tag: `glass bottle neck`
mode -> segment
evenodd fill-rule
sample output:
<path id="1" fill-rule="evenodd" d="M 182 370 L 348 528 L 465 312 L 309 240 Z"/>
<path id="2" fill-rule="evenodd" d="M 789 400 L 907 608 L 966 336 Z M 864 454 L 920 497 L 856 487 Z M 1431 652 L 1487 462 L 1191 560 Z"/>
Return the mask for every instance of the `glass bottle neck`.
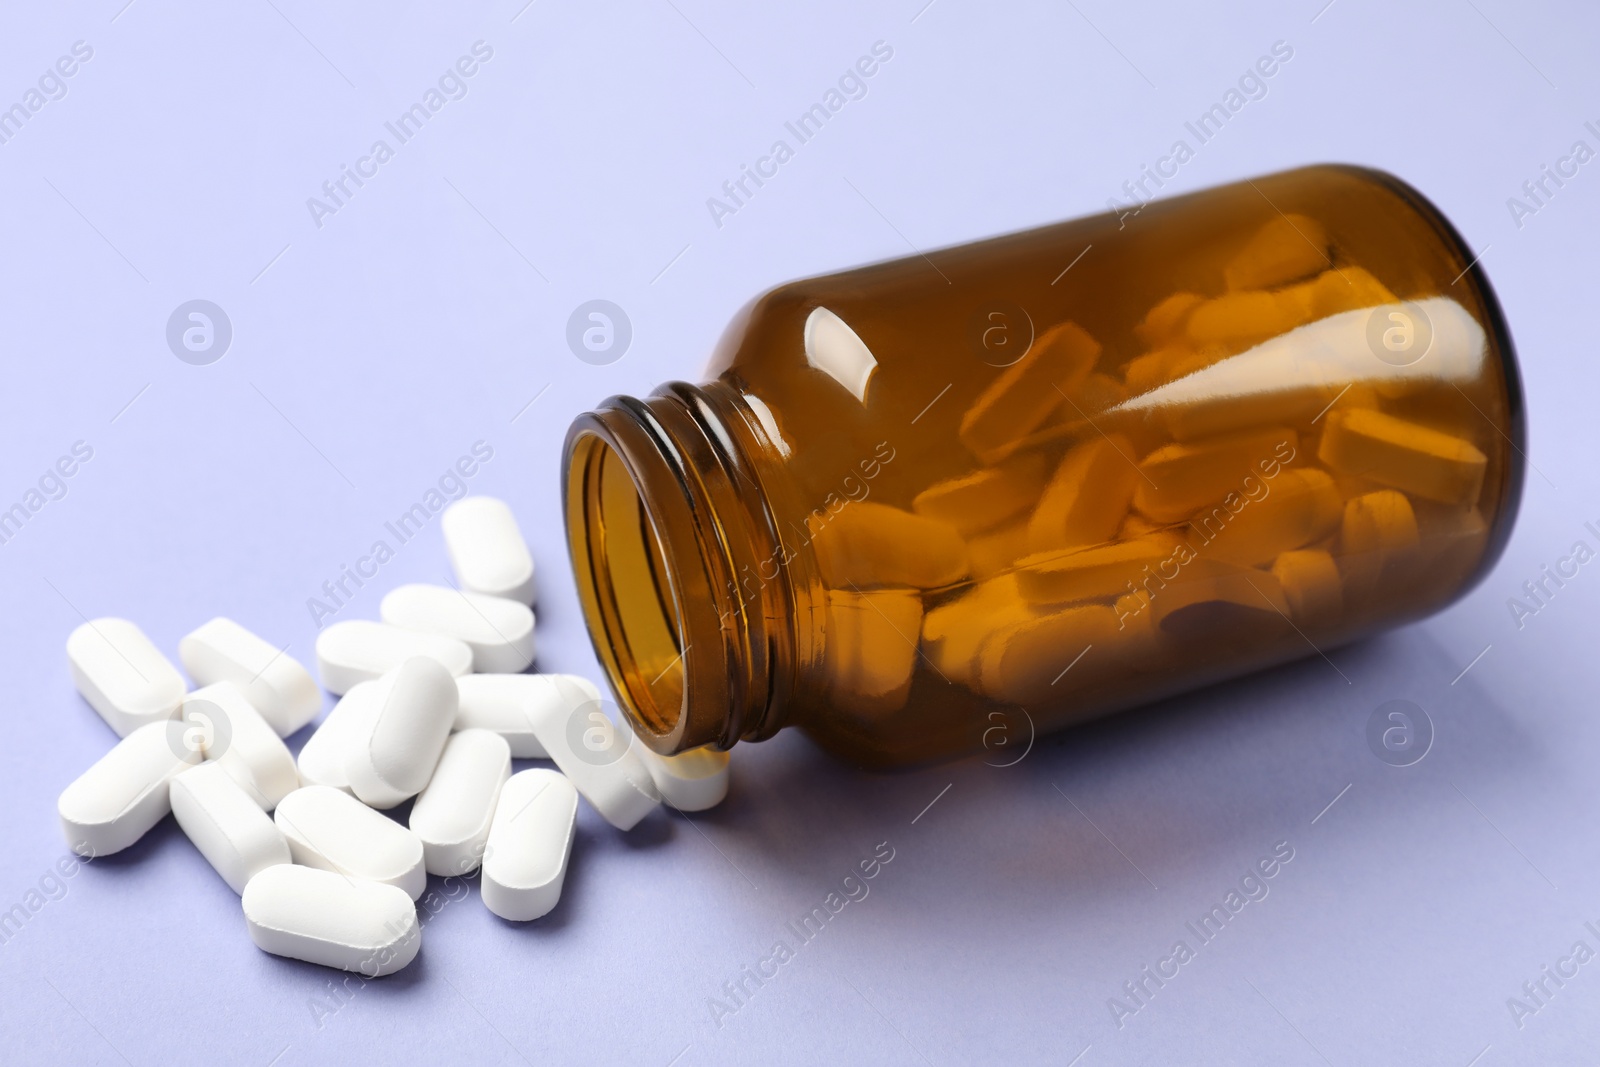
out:
<path id="1" fill-rule="evenodd" d="M 643 400 L 617 395 L 574 422 L 564 446 L 563 491 L 569 550 L 591 639 L 632 727 L 651 749 L 665 754 L 713 743 L 723 746 L 770 736 L 785 723 L 797 671 L 796 588 L 791 561 L 758 471 L 771 447 L 735 388 L 721 381 L 699 386 L 674 381 Z"/>

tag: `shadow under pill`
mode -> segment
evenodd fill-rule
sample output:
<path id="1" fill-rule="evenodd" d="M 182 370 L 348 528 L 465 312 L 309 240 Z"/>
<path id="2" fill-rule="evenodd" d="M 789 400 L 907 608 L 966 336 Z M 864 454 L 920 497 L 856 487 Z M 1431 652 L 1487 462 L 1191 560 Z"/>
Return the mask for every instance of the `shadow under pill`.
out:
<path id="1" fill-rule="evenodd" d="M 186 836 L 173 818 L 164 816 L 159 822 L 134 843 L 126 848 L 100 857 L 89 857 L 79 856 L 79 860 L 88 868 L 122 868 L 142 863 L 173 839 L 181 840 L 184 847 L 191 848 Z"/>

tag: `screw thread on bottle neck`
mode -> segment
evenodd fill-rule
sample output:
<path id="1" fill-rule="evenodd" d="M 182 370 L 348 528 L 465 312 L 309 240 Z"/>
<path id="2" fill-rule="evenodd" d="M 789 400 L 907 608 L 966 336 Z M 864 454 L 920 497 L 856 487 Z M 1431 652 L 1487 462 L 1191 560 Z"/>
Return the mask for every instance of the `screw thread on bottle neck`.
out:
<path id="1" fill-rule="evenodd" d="M 720 382 L 702 387 L 670 382 L 645 399 L 615 396 L 574 422 L 565 446 L 563 486 L 569 545 L 584 613 L 597 654 L 635 731 L 651 749 L 666 754 L 704 745 L 765 738 L 783 725 L 797 660 L 792 563 L 758 472 L 767 444 L 732 387 Z"/>

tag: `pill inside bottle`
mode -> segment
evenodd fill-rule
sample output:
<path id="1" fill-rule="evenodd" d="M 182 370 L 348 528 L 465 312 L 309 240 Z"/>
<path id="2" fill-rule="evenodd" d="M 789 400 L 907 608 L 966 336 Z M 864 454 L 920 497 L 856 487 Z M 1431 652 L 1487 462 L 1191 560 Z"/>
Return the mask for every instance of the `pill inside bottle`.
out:
<path id="1" fill-rule="evenodd" d="M 741 308 L 714 349 L 701 384 L 669 382 L 644 399 L 617 396 L 576 420 L 566 439 L 563 491 L 569 544 L 590 636 L 634 733 L 660 755 L 764 739 L 791 724 L 855 765 L 906 766 L 975 753 L 993 744 L 997 720 L 1047 732 L 1338 646 L 1440 611 L 1492 568 L 1509 536 L 1524 482 L 1524 408 L 1511 338 L 1480 262 L 1448 221 L 1421 194 L 1390 174 L 1322 165 L 1148 204 L 1136 214 L 1106 214 L 782 285 Z"/>

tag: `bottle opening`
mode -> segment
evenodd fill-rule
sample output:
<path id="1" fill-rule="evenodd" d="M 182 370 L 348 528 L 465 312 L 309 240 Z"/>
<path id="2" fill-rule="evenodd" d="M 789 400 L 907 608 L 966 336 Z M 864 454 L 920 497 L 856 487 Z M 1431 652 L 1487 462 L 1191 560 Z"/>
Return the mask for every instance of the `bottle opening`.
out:
<path id="1" fill-rule="evenodd" d="M 788 574 L 770 568 L 784 554 L 742 436 L 743 418 L 728 391 L 670 383 L 645 400 L 616 395 L 574 421 L 565 445 L 563 493 L 569 547 L 589 635 L 620 704 L 641 741 L 660 754 L 771 736 L 784 722 L 793 688 L 790 620 L 796 616 Z"/>
<path id="2" fill-rule="evenodd" d="M 584 611 L 595 630 L 596 648 L 632 718 L 650 734 L 664 738 L 675 733 L 683 711 L 686 642 L 679 603 L 681 581 L 676 581 L 654 522 L 643 502 L 634 476 L 616 450 L 598 436 L 586 435 L 574 442 L 568 463 L 568 530 Z"/>

